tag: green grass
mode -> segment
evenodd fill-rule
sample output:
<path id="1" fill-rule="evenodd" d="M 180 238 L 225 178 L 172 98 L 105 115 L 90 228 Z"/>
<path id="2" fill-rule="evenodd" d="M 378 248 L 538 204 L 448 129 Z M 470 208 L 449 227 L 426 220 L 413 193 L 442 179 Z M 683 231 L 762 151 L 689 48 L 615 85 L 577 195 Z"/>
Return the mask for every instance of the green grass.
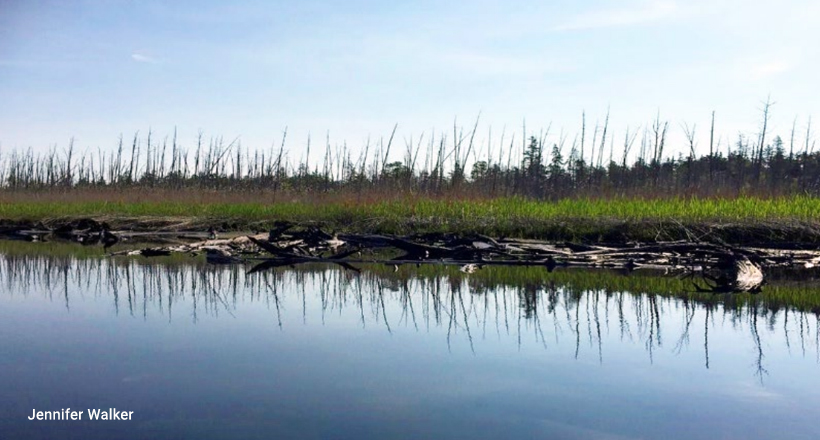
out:
<path id="1" fill-rule="evenodd" d="M 804 221 L 816 220 L 820 211 L 820 198 L 801 196 L 765 199 L 747 197 L 730 199 L 648 199 L 577 200 L 567 199 L 556 202 L 544 202 L 515 198 L 472 201 L 455 201 L 420 199 L 407 202 L 395 201 L 360 204 L 346 203 L 319 203 L 289 202 L 272 204 L 254 203 L 187 203 L 183 201 L 138 203 L 106 202 L 28 202 L 0 203 L 0 217 L 8 219 L 106 215 L 139 216 L 200 216 L 234 218 L 257 220 L 275 217 L 297 220 L 329 220 L 348 218 L 362 220 L 370 218 L 433 218 L 460 221 L 498 217 L 520 219 L 551 220 L 565 218 L 585 218 L 592 217 L 628 220 L 673 219 L 692 221 L 722 220 L 737 221 L 789 219 Z"/>
<path id="2" fill-rule="evenodd" d="M 601 223 L 626 222 L 658 222 L 690 224 L 712 223 L 752 225 L 762 223 L 816 223 L 820 212 L 820 198 L 803 196 L 766 199 L 747 197 L 724 199 L 675 198 L 671 199 L 568 199 L 555 202 L 544 202 L 518 198 L 506 198 L 487 200 L 447 200 L 418 198 L 357 204 L 352 202 L 281 202 L 272 204 L 243 202 L 233 203 L 201 203 L 178 200 L 166 202 L 145 202 L 23 201 L 0 204 L 0 218 L 11 220 L 39 220 L 70 217 L 120 218 L 181 217 L 217 221 L 229 221 L 241 226 L 249 223 L 288 220 L 298 222 L 317 222 L 337 230 L 361 230 L 402 233 L 425 231 L 473 231 L 513 236 L 549 236 L 561 231 L 582 236 L 595 233 Z"/>

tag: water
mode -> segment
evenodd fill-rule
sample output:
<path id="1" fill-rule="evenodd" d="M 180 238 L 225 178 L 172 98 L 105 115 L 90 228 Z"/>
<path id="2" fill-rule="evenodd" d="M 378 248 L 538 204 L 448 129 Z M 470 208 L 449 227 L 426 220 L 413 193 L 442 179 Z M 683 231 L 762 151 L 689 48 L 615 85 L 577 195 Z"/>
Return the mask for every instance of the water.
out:
<path id="1" fill-rule="evenodd" d="M 371 267 L 358 274 L 335 267 L 318 266 L 246 275 L 242 267 L 219 267 L 171 261 L 80 259 L 53 256 L 8 254 L 0 258 L 0 439 L 68 438 L 87 439 L 220 438 L 563 438 L 568 439 L 697 438 L 819 438 L 820 362 L 818 318 L 805 304 L 785 305 L 763 296 L 737 300 L 727 297 L 650 294 L 663 280 L 584 272 L 547 273 L 544 269 L 486 268 L 470 276 L 446 269 Z M 85 410 L 83 421 L 30 421 L 33 412 L 65 409 Z M 132 421 L 88 421 L 87 410 L 99 408 L 133 412 Z M 802 289 L 804 295 L 820 297 L 816 290 Z M 622 290 L 624 283 L 648 287 Z"/>

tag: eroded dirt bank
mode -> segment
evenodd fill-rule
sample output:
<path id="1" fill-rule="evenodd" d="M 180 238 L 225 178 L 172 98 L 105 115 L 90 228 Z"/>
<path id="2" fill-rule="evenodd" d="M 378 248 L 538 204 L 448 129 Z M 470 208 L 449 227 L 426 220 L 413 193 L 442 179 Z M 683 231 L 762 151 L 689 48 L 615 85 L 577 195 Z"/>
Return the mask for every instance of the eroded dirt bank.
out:
<path id="1" fill-rule="evenodd" d="M 484 219 L 473 222 L 430 218 L 423 219 L 409 218 L 399 221 L 374 218 L 364 222 L 300 222 L 300 226 L 316 226 L 330 233 L 369 233 L 406 235 L 427 233 L 468 234 L 480 234 L 501 238 L 521 238 L 593 244 L 623 244 L 634 242 L 686 241 L 721 243 L 738 246 L 773 246 L 781 248 L 811 249 L 820 248 L 820 223 L 791 221 L 749 222 L 712 222 L 684 223 L 674 220 L 653 220 L 633 221 L 603 218 L 572 218 L 540 222 L 508 220 L 495 222 Z M 281 218 L 258 221 L 228 218 L 162 217 L 129 217 L 108 216 L 104 217 L 63 217 L 33 220 L 0 219 L 0 239 L 34 240 L 59 238 L 60 232 L 98 232 L 104 229 L 120 236 L 131 237 L 135 240 L 146 241 L 181 235 L 194 237 L 205 236 L 211 231 L 229 235 L 265 232 L 282 223 Z"/>

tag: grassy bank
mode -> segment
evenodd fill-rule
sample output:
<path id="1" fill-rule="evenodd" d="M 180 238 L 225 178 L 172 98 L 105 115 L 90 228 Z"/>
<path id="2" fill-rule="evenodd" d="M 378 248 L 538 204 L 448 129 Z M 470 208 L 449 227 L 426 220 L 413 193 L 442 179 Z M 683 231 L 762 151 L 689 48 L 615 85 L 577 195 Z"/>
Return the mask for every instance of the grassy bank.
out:
<path id="1" fill-rule="evenodd" d="M 774 198 L 743 197 L 727 199 L 677 198 L 655 199 L 566 199 L 555 202 L 536 201 L 522 198 L 512 198 L 452 200 L 410 197 L 390 200 L 340 200 L 286 201 L 266 199 L 265 195 L 220 195 L 211 199 L 200 194 L 155 194 L 150 197 L 121 197 L 110 200 L 84 200 L 80 197 L 74 198 L 69 193 L 60 198 L 36 197 L 0 197 L 0 219 L 33 222 L 86 217 L 106 220 L 114 224 L 140 219 L 159 218 L 190 219 L 199 224 L 215 224 L 226 229 L 239 229 L 265 226 L 279 220 L 316 223 L 337 231 L 364 231 L 394 233 L 435 232 L 477 232 L 501 236 L 580 239 L 602 239 L 662 237 L 725 231 L 736 234 L 731 228 L 740 228 L 757 237 L 769 235 L 774 239 L 785 232 L 801 234 L 809 233 L 819 222 L 820 198 L 801 196 Z"/>

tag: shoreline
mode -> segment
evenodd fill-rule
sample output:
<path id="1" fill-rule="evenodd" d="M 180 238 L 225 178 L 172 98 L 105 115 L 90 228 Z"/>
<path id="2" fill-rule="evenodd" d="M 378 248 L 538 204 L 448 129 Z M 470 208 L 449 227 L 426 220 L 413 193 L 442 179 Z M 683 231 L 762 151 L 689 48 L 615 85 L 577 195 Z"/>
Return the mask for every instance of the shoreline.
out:
<path id="1" fill-rule="evenodd" d="M 232 236 L 269 231 L 285 221 L 299 227 L 317 226 L 330 233 L 415 234 L 437 233 L 459 235 L 480 234 L 495 237 L 596 244 L 623 244 L 633 242 L 685 241 L 721 243 L 748 246 L 777 246 L 791 248 L 820 248 L 820 223 L 796 220 L 684 221 L 669 219 L 630 220 L 613 218 L 559 218 L 540 220 L 528 218 L 512 219 L 476 218 L 471 220 L 436 217 L 422 219 L 411 217 L 403 219 L 376 217 L 357 222 L 344 219 L 292 220 L 287 218 L 253 219 L 239 217 L 135 216 L 102 215 L 98 216 L 65 216 L 49 218 L 0 218 L 0 240 L 27 240 L 34 235 L 45 236 L 60 230 L 97 231 L 104 228 L 114 233 L 145 238 L 182 235 L 196 238 L 204 235 L 212 228 L 219 233 Z"/>

